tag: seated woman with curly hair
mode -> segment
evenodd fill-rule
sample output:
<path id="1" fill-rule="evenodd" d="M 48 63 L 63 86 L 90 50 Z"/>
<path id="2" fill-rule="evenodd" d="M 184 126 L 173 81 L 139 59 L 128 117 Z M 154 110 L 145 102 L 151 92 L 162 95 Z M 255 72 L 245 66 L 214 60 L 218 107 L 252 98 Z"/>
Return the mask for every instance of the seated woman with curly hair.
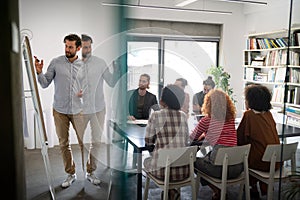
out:
<path id="1" fill-rule="evenodd" d="M 215 160 L 216 153 L 219 148 L 237 146 L 237 135 L 235 127 L 235 122 L 236 110 L 234 105 L 232 101 L 228 95 L 220 89 L 215 89 L 210 91 L 205 95 L 204 102 L 202 108 L 202 112 L 205 116 L 200 120 L 195 128 L 190 135 L 190 140 L 200 140 L 204 138 L 204 142 L 212 146 L 212 150 L 205 156 L 201 158 L 197 158 L 195 162 L 195 168 L 213 177 L 217 178 L 221 178 L 222 174 L 222 166 L 217 166 L 213 164 Z M 229 166 L 228 171 L 228 179 L 236 178 L 240 175 L 243 169 L 243 165 L 241 164 Z M 202 178 L 200 181 L 202 185 L 209 185 L 214 192 L 212 198 L 213 200 L 220 199 L 220 189 L 210 184 Z"/>
<path id="2" fill-rule="evenodd" d="M 278 144 L 280 143 L 276 126 L 273 116 L 270 110 L 272 107 L 270 102 L 272 97 L 270 92 L 268 88 L 262 85 L 253 84 L 246 87 L 244 92 L 245 96 L 245 102 L 246 110 L 243 115 L 242 119 L 237 129 L 238 146 L 239 145 L 251 144 L 251 146 L 248 159 L 249 163 L 249 168 L 264 171 L 270 171 L 270 162 L 266 162 L 262 161 L 262 158 L 267 145 L 270 144 Z M 257 187 L 258 181 L 260 188 L 262 196 L 267 195 L 267 186 L 264 182 L 259 182 L 255 177 L 250 176 L 250 181 L 251 191 L 250 189 L 251 198 L 259 198 L 259 193 Z M 280 167 L 279 163 L 276 164 L 276 170 Z"/>

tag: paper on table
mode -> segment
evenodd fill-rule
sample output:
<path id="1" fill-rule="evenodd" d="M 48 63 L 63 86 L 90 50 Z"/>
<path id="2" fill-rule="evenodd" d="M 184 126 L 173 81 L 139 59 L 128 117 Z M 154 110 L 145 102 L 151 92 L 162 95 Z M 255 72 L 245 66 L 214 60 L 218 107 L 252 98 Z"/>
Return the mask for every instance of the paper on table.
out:
<path id="1" fill-rule="evenodd" d="M 147 125 L 148 121 L 149 120 L 127 120 L 127 123 L 130 124 L 142 124 Z"/>

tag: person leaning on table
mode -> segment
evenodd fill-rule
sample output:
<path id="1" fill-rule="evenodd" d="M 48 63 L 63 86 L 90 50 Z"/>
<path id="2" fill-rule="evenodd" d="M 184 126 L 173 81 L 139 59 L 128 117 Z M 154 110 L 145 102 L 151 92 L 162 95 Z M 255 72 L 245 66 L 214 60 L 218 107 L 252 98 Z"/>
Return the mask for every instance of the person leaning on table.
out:
<path id="1" fill-rule="evenodd" d="M 195 128 L 190 135 L 190 140 L 200 140 L 204 137 L 204 143 L 207 143 L 212 146 L 212 150 L 204 157 L 200 158 L 197 158 L 194 165 L 196 169 L 216 178 L 222 178 L 222 166 L 217 166 L 213 164 L 215 159 L 216 154 L 219 148 L 229 147 L 237 145 L 237 137 L 235 127 L 235 122 L 236 110 L 234 105 L 232 101 L 228 95 L 221 90 L 217 89 L 213 89 L 205 95 L 204 102 L 202 107 L 202 111 L 205 116 L 200 120 Z M 228 166 L 228 179 L 236 178 L 240 175 L 243 169 L 243 164 L 236 165 Z M 212 199 L 215 200 L 220 199 L 220 189 L 214 186 L 202 178 L 200 181 L 202 185 L 208 185 L 213 191 L 213 195 Z"/>
<path id="2" fill-rule="evenodd" d="M 271 107 L 271 94 L 267 87 L 260 85 L 253 85 L 246 86 L 244 93 L 246 110 L 243 115 L 242 119 L 237 129 L 238 146 L 239 145 L 251 144 L 248 160 L 249 160 L 249 168 L 264 171 L 269 171 L 270 163 L 262 161 L 262 157 L 266 148 L 267 144 L 278 144 L 280 143 L 278 135 L 276 128 L 276 124 L 270 111 Z M 258 181 L 262 195 L 267 195 L 267 186 L 264 182 L 259 182 L 255 177 L 249 176 L 251 189 L 250 191 L 251 197 L 258 198 L 259 194 L 257 188 Z M 278 162 L 276 164 L 276 170 L 280 167 Z"/>
<path id="3" fill-rule="evenodd" d="M 184 101 L 185 95 L 184 91 L 177 86 L 172 84 L 167 86 L 163 88 L 161 98 L 160 100 L 161 110 L 153 112 L 150 117 L 146 129 L 145 144 L 148 146 L 154 146 L 154 149 L 150 156 L 144 160 L 144 168 L 153 174 L 157 178 L 163 181 L 165 176 L 164 172 L 165 168 L 158 168 L 157 166 L 158 150 L 164 148 L 172 148 L 183 147 L 188 146 L 189 135 L 188 128 L 187 118 L 186 114 L 182 111 L 180 109 Z M 172 167 L 170 173 L 170 181 L 178 181 L 183 180 L 189 176 L 189 166 L 184 166 L 182 167 Z M 170 199 L 179 199 L 179 192 L 175 189 L 171 189 L 173 190 L 169 190 L 169 195 L 168 195 Z"/>

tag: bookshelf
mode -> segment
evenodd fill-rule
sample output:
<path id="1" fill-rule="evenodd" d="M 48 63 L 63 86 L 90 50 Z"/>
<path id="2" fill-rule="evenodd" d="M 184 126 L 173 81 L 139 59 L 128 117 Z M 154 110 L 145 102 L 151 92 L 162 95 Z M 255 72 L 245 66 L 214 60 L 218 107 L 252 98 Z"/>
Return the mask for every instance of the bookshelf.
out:
<path id="1" fill-rule="evenodd" d="M 300 127 L 300 27 L 291 29 L 290 40 L 288 40 L 288 30 L 284 29 L 270 32 L 256 33 L 247 35 L 247 47 L 244 51 L 244 61 L 243 65 L 244 71 L 244 85 L 252 84 L 255 83 L 262 84 L 269 88 L 272 94 L 272 105 L 276 112 L 282 113 L 284 104 L 286 108 L 285 113 L 287 117 L 287 124 Z M 286 103 L 284 101 L 284 97 L 285 91 L 287 95 Z M 291 46 L 288 46 L 289 42 Z M 287 92 L 285 90 L 287 87 Z"/>

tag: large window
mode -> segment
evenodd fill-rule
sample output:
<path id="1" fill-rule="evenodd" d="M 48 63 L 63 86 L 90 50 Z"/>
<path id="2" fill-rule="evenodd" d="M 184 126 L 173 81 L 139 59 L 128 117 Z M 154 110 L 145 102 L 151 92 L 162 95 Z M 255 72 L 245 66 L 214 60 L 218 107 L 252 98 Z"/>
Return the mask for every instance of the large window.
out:
<path id="1" fill-rule="evenodd" d="M 217 50 L 218 44 L 217 42 L 195 41 L 173 40 L 165 40 L 164 51 L 164 85 L 174 83 L 177 78 L 184 78 L 188 80 L 188 84 L 187 88 L 190 94 L 198 92 L 202 89 L 202 81 L 208 77 L 206 73 L 207 69 L 211 67 L 211 65 L 217 65 Z"/>
<path id="2" fill-rule="evenodd" d="M 174 83 L 177 78 L 185 78 L 188 82 L 187 90 L 191 95 L 202 90 L 202 81 L 207 78 L 207 69 L 214 65 L 218 65 L 218 50 L 219 42 L 217 38 L 209 39 L 210 38 L 193 39 L 180 37 L 176 38 L 172 37 L 144 37 L 130 36 L 127 42 L 127 63 L 128 67 L 127 80 L 128 80 L 127 89 L 134 89 L 138 87 L 139 76 L 144 73 L 147 73 L 151 76 L 150 87 L 149 91 L 155 94 L 159 97 L 161 89 L 165 85 Z"/>

